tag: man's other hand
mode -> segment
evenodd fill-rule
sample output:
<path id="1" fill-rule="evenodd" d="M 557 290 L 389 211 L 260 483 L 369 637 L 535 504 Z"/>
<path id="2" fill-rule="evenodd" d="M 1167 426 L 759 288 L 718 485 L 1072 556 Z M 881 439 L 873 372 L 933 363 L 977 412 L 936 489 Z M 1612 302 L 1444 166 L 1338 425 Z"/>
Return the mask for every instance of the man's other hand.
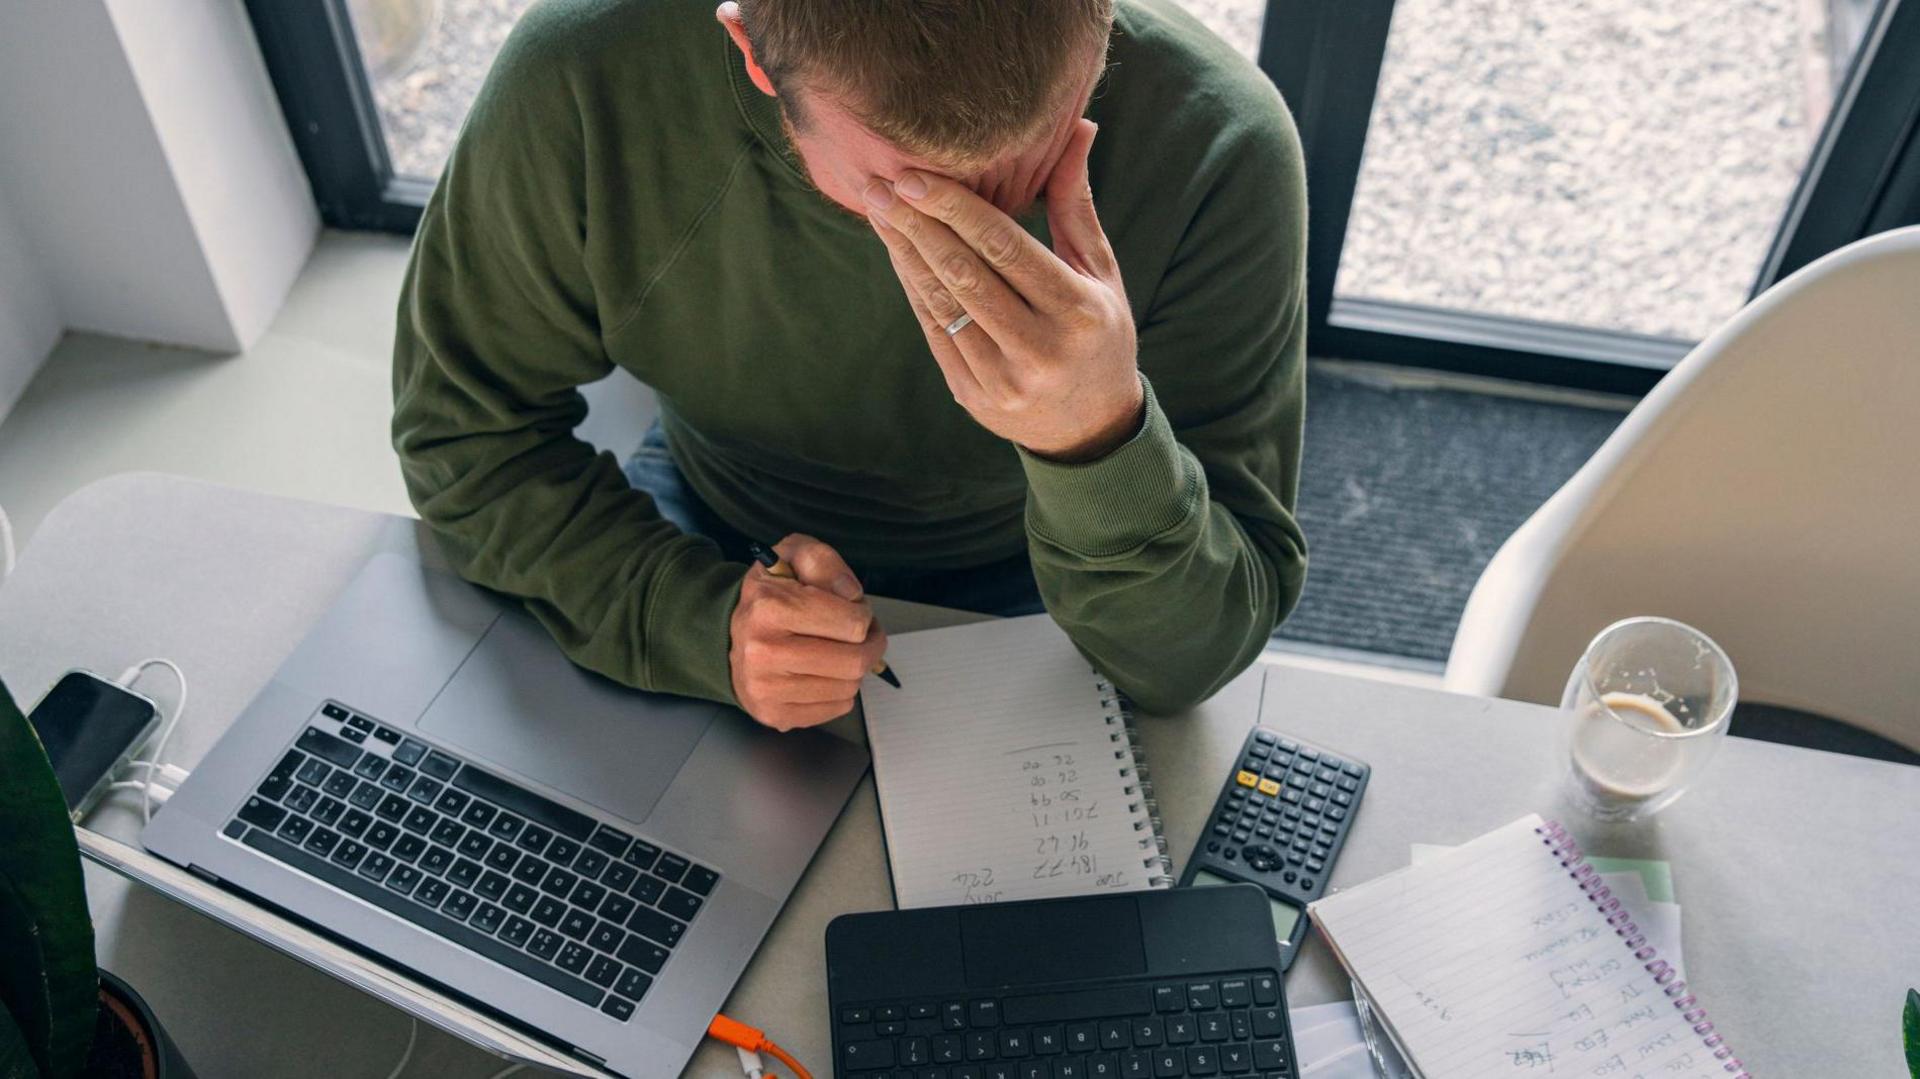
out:
<path id="1" fill-rule="evenodd" d="M 1083 117 L 1047 182 L 1046 199 L 1053 250 L 1049 251 L 1002 211 L 951 178 L 911 170 L 891 185 L 876 179 L 865 190 L 870 220 L 890 252 L 891 261 L 955 398 L 983 427 L 1040 455 L 1061 460 L 1089 460 L 1105 455 L 1138 432 L 1143 417 L 1144 391 L 1137 374 L 1135 328 L 1116 259 L 1096 215 L 1087 175 L 1087 156 L 1097 127 Z M 965 314 L 973 320 L 949 336 L 946 328 Z"/>
<path id="2" fill-rule="evenodd" d="M 856 577 L 834 549 L 813 537 L 795 534 L 782 539 L 773 549 L 796 573 L 797 579 L 774 576 L 757 564 L 748 567 L 731 621 L 731 685 L 742 708 L 764 725 L 783 731 L 818 725 L 850 712 L 863 678 L 883 657 L 887 641 Z"/>

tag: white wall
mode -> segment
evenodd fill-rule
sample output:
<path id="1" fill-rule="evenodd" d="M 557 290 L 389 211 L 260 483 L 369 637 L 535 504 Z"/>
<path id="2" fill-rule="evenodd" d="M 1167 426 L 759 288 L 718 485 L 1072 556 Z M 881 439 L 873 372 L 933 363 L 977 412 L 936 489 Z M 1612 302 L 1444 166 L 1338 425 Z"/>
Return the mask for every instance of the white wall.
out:
<path id="1" fill-rule="evenodd" d="M 34 0 L 0 5 L 0 182 L 69 328 L 227 352 L 242 350 L 262 331 L 311 247 L 318 221 L 239 0 Z"/>
<path id="2" fill-rule="evenodd" d="M 51 289 L 44 279 L 26 233 L 18 227 L 4 190 L 0 187 L 0 419 L 4 418 L 61 334 L 64 323 Z"/>
<path id="3" fill-rule="evenodd" d="M 165 157 L 107 11 L 98 0 L 7 3 L 0 31 L 0 175 L 21 224 L 33 237 L 44 272 L 72 328 L 228 351 L 238 345 L 211 275 L 203 260 Z"/>
<path id="4" fill-rule="evenodd" d="M 107 5 L 240 347 L 248 346 L 267 327 L 311 251 L 320 225 L 307 178 L 299 161 L 241 0 L 107 0 Z"/>

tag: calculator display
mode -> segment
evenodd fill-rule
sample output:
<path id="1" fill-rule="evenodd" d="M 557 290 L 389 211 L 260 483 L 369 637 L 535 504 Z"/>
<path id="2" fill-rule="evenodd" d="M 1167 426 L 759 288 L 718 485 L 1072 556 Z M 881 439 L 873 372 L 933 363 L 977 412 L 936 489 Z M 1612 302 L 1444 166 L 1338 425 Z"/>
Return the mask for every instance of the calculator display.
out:
<path id="1" fill-rule="evenodd" d="M 1297 908 L 1269 897 L 1270 911 L 1277 939 L 1281 941 L 1288 941 L 1301 913 Z M 1243 883 L 1236 880 L 1226 878 L 1202 869 L 1194 873 L 1189 886 L 1198 887 L 1221 886 Z"/>

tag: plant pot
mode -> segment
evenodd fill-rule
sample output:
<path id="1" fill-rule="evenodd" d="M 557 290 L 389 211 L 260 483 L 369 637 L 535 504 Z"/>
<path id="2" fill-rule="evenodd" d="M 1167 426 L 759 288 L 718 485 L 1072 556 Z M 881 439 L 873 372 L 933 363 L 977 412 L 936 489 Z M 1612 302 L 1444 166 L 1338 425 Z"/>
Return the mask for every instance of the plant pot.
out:
<path id="1" fill-rule="evenodd" d="M 194 1074 L 144 999 L 125 982 L 107 971 L 100 970 L 100 1008 L 92 1050 L 84 1074 L 91 1079 L 194 1079 Z"/>

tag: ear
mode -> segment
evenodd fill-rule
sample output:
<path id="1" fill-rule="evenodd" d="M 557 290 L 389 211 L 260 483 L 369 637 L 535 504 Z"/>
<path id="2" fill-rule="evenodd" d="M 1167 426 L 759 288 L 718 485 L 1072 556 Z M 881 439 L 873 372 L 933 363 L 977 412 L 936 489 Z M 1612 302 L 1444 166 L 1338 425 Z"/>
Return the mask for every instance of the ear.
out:
<path id="1" fill-rule="evenodd" d="M 751 43 L 747 34 L 738 4 L 732 0 L 726 0 L 716 9 L 716 18 L 726 29 L 735 44 L 743 54 L 747 72 L 756 87 L 769 96 L 778 96 L 773 82 L 755 58 Z"/>

